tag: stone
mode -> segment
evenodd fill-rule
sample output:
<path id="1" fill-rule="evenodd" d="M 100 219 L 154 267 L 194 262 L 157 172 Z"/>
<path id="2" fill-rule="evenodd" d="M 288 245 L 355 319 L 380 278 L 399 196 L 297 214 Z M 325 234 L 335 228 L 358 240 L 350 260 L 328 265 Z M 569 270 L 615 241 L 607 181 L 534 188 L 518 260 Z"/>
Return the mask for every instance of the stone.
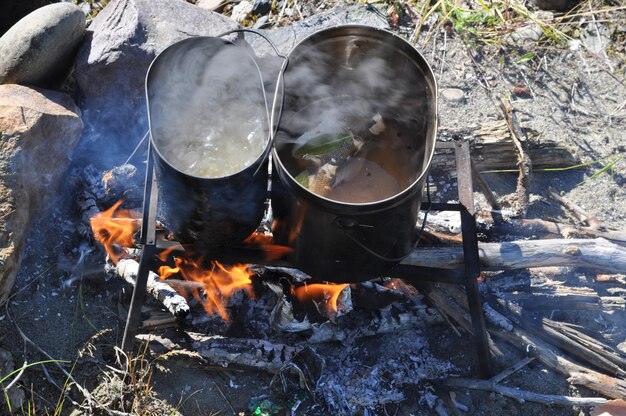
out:
<path id="1" fill-rule="evenodd" d="M 227 0 L 199 0 L 194 4 L 198 7 L 209 10 L 213 11 L 217 11 L 222 8 L 225 4 Z"/>
<path id="2" fill-rule="evenodd" d="M 606 50 L 609 45 L 611 45 L 611 38 L 613 31 L 608 25 L 592 21 L 591 20 L 582 30 L 580 36 L 580 40 L 587 50 L 602 56 L 606 56 Z"/>
<path id="3" fill-rule="evenodd" d="M 24 17 L 6 32 L 0 39 L 0 84 L 18 84 L 45 87 L 58 85 L 69 72 L 76 51 L 85 33 L 86 17 L 80 8 L 71 3 L 63 2 L 49 5 L 38 9 Z"/>
<path id="4" fill-rule="evenodd" d="M 532 45 L 539 41 L 544 34 L 543 30 L 537 23 L 531 22 L 525 26 L 521 27 L 514 32 L 505 36 L 505 42 L 512 44 L 519 45 L 526 45 L 530 44 Z"/>
<path id="5" fill-rule="evenodd" d="M 69 163 L 71 154 L 83 128 L 77 107 L 69 96 L 62 93 L 12 84 L 0 85 L 0 302 L 4 301 L 13 287 L 30 227 L 35 217 L 44 208 L 50 206 L 57 191 L 61 176 Z"/>
<path id="6" fill-rule="evenodd" d="M 464 101 L 465 98 L 465 94 L 463 90 L 456 88 L 446 88 L 440 90 L 440 95 L 445 99 L 452 102 L 459 102 Z"/>
<path id="7" fill-rule="evenodd" d="M 266 27 L 269 26 L 269 17 L 267 16 L 262 16 L 254 23 L 253 28 L 254 29 L 261 29 Z"/>
<path id="8" fill-rule="evenodd" d="M 260 31 L 271 39 L 282 53 L 287 54 L 297 43 L 313 33 L 322 29 L 345 24 L 353 24 L 364 25 L 382 29 L 390 29 L 384 9 L 375 9 L 376 6 L 363 4 L 351 4 L 353 5 L 337 6 L 330 10 L 316 14 L 287 26 L 283 26 L 275 29 L 265 29 Z M 273 51 L 266 41 L 257 36 L 252 35 L 250 36 L 246 35 L 246 41 L 252 45 L 258 55 L 274 55 Z"/>
<path id="9" fill-rule="evenodd" d="M 88 30 L 88 34 L 79 51 L 75 66 L 75 75 L 81 97 L 80 104 L 85 130 L 77 151 L 77 157 L 87 158 L 93 163 L 103 162 L 110 168 L 112 159 L 116 165 L 123 163 L 148 130 L 145 91 L 145 79 L 148 68 L 154 58 L 167 47 L 178 41 L 194 36 L 215 36 L 239 27 L 234 21 L 220 14 L 200 8 L 182 0 L 112 0 L 93 20 Z"/>
<path id="10" fill-rule="evenodd" d="M 271 11 L 272 6 L 270 1 L 268 0 L 256 0 L 253 5 L 252 13 L 254 14 L 263 16 L 267 14 Z"/>
<path id="11" fill-rule="evenodd" d="M 233 7 L 231 17 L 234 20 L 239 23 L 243 22 L 252 12 L 253 8 L 253 4 L 245 0 L 244 0 L 239 3 Z"/>
<path id="12" fill-rule="evenodd" d="M 25 399 L 25 394 L 19 385 L 15 385 L 7 390 L 3 388 L 2 398 L 0 400 L 0 407 L 4 410 L 10 408 L 13 414 L 18 413 Z M 8 351 L 0 348 L 0 377 L 3 377 L 16 370 L 12 354 Z M 5 386 L 12 382 L 13 378 L 10 378 L 2 384 Z"/>
<path id="13" fill-rule="evenodd" d="M 512 33 L 505 36 L 503 40 L 507 43 L 515 45 L 533 45 L 541 39 L 544 35 L 544 31 L 540 25 L 536 22 L 552 23 L 554 19 L 553 13 L 546 11 L 539 11 L 534 13 L 532 19 L 525 25 L 516 30 Z"/>

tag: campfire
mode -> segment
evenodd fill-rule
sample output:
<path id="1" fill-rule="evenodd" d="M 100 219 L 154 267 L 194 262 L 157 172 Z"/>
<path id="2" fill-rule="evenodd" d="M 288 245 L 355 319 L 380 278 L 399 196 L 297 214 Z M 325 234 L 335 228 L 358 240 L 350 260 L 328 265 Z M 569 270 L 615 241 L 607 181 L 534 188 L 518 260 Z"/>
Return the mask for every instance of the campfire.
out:
<path id="1" fill-rule="evenodd" d="M 614 1 L 448 2 L 400 1 L 224 1 L 106 0 L 100 4 L 80 0 L 49 5 L 19 21 L 0 38 L 0 122 L 2 134 L 0 212 L 0 284 L 2 341 L 0 345 L 1 414 L 105 414 L 402 415 L 487 415 L 616 416 L 626 410 L 626 200 L 623 127 L 626 121 L 623 8 Z"/>
<path id="2" fill-rule="evenodd" d="M 103 245 L 112 264 L 107 268 L 134 286 L 122 347 L 130 352 L 136 339 L 151 341 L 146 332 L 173 326 L 183 329 L 192 352 L 211 365 L 254 368 L 278 375 L 283 391 L 305 391 L 308 396 L 323 396 L 327 404 L 346 399 L 347 391 L 319 388 L 337 382 L 325 372 L 326 360 L 308 346 L 426 329 L 446 321 L 460 335 L 458 327 L 472 336 L 477 374 L 491 381 L 453 377 L 443 382 L 447 388 L 484 389 L 521 400 L 590 406 L 607 402 L 603 398 L 558 396 L 508 389 L 500 382 L 535 359 L 580 385 L 611 398 L 625 398 L 624 366 L 626 359 L 616 350 L 575 328 L 544 317 L 539 326 L 528 326 L 522 317 L 525 297 L 517 298 L 514 292 L 503 294 L 492 271 L 531 267 L 601 264 L 605 270 L 612 269 L 605 258 L 623 249 L 605 240 L 549 240 L 479 243 L 477 237 L 510 226 L 513 234 L 527 228 L 555 233 L 565 232 L 561 224 L 540 220 L 510 220 L 472 162 L 468 141 L 438 142 L 434 165 L 456 170 L 458 203 L 433 201 L 427 180 L 429 160 L 412 160 L 435 152 L 434 130 L 423 126 L 417 142 L 403 142 L 403 127 L 382 110 L 376 111 L 368 101 L 312 102 L 290 113 L 289 104 L 296 99 L 286 94 L 287 123 L 276 132 L 278 147 L 272 150 L 275 170 L 270 206 L 264 202 L 267 165 L 264 150 L 256 160 L 252 153 L 240 172 L 215 173 L 215 178 L 185 171 L 176 147 L 166 147 L 172 134 L 167 123 L 151 118 L 154 129 L 149 148 L 142 219 L 118 202 L 90 219 L 95 238 Z M 505 133 L 517 150 L 519 177 L 510 213 L 522 218 L 527 210 L 530 160 L 523 145 L 525 141 L 509 102 L 503 99 L 501 107 L 506 120 Z M 531 354 L 513 367 L 494 376 L 495 362 L 503 355 L 493 340 L 498 337 Z M 142 334 L 136 336 L 145 291 L 161 304 L 171 316 L 142 320 Z M 428 368 L 426 379 L 438 379 L 450 369 L 425 352 L 413 361 Z M 150 93 L 150 80 L 169 70 L 171 49 L 152 68 L 156 75 L 147 77 L 150 100 L 169 96 L 158 87 Z M 380 369 L 391 385 L 403 385 L 421 370 L 405 364 L 406 372 Z M 386 188 L 380 198 L 341 189 L 345 182 L 353 180 L 365 189 Z M 589 227 L 574 230 L 578 234 L 618 238 L 587 218 Z M 390 388 L 369 405 L 401 401 L 404 397 L 397 388 Z M 442 228 L 430 211 L 457 215 L 458 226 Z M 474 208 L 473 183 L 477 183 L 490 208 L 481 213 Z M 490 301 L 484 302 L 478 284 L 492 287 Z M 288 90 L 298 90 L 289 80 L 303 75 L 284 73 Z M 317 58 L 294 54 L 292 64 Z M 380 383 L 378 370 L 371 374 L 370 386 Z M 333 113 L 339 114 L 336 124 L 324 124 Z M 173 166 L 161 152 L 162 148 L 179 165 Z M 403 171 L 401 166 L 419 166 L 416 172 Z M 197 39 L 183 45 L 193 52 Z M 174 343 L 167 342 L 159 348 L 171 349 Z M 416 207 L 421 207 L 422 214 L 419 225 Z M 434 87 L 422 79 L 424 90 Z M 397 161 L 381 171 L 387 160 Z M 413 146 L 424 150 L 413 155 Z M 340 135 L 326 132 L 338 128 Z M 261 124 L 246 126 L 261 130 Z M 275 143 L 271 132 L 267 143 Z M 319 110 L 330 105 L 332 112 Z M 621 263 L 611 270 L 623 270 Z"/>

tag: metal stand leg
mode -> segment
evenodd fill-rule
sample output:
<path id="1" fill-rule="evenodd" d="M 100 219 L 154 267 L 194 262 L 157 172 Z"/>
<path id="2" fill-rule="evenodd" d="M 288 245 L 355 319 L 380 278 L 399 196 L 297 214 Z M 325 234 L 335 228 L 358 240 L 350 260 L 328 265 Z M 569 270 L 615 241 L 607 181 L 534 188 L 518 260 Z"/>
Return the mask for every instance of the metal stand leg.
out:
<path id="1" fill-rule="evenodd" d="M 154 171 L 154 162 L 150 146 L 149 144 L 148 149 L 148 159 L 145 185 L 141 237 L 141 242 L 143 249 L 139 265 L 137 280 L 134 288 L 122 342 L 122 350 L 128 353 L 132 351 L 135 337 L 140 320 L 141 314 L 141 309 L 144 303 L 147 283 L 151 263 L 156 251 L 156 212 L 158 197 L 158 193 Z"/>
<path id="2" fill-rule="evenodd" d="M 478 244 L 476 230 L 472 177 L 471 172 L 471 162 L 468 142 L 457 143 L 455 151 L 456 158 L 459 201 L 462 206 L 461 211 L 461 220 L 465 269 L 466 276 L 465 285 L 468 303 L 474 331 L 474 337 L 478 355 L 481 375 L 486 378 L 491 376 L 491 359 L 484 315 L 482 308 L 482 302 L 477 281 L 480 271 Z"/>

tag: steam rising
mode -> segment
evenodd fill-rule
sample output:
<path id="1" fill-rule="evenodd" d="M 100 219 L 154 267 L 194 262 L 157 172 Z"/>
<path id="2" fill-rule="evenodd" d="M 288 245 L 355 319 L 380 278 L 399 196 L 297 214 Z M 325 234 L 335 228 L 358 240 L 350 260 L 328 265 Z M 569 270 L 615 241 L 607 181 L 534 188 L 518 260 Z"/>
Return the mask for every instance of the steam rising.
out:
<path id="1" fill-rule="evenodd" d="M 153 65 L 148 82 L 150 117 L 152 136 L 162 157 L 179 170 L 190 175 L 207 178 L 223 177 L 239 172 L 254 163 L 263 152 L 267 144 L 267 117 L 260 73 L 254 61 L 243 46 L 229 44 L 217 38 L 194 38 L 172 46 L 161 55 Z"/>
<path id="2" fill-rule="evenodd" d="M 292 54 L 285 76 L 285 108 L 276 138 L 276 144 L 282 163 L 293 177 L 312 167 L 294 157 L 303 146 L 311 148 L 310 143 L 321 136 L 340 137 L 347 132 L 362 137 L 366 144 L 352 157 L 359 159 L 359 164 L 349 160 L 336 170 L 343 175 L 342 180 L 335 180 L 336 188 L 325 197 L 345 202 L 372 202 L 393 196 L 410 186 L 425 170 L 428 141 L 429 129 L 433 128 L 434 108 L 429 105 L 433 93 L 426 81 L 427 77 L 413 58 L 395 45 L 390 45 L 374 37 L 341 35 L 310 39 L 308 44 L 301 44 Z M 387 126 L 384 130 L 370 130 L 375 122 Z"/>

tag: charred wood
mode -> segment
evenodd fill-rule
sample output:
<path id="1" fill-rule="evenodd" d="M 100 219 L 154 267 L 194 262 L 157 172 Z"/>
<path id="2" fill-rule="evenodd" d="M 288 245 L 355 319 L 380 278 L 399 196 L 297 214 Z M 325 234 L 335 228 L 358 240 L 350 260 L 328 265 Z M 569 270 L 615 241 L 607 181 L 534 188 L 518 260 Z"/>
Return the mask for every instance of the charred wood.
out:
<path id="1" fill-rule="evenodd" d="M 298 350 L 293 347 L 282 344 L 275 344 L 264 340 L 250 339 L 228 338 L 220 336 L 210 336 L 192 332 L 186 333 L 192 340 L 191 344 L 193 350 L 199 354 L 212 365 L 217 365 L 225 367 L 232 366 L 237 366 L 266 371 L 273 373 L 278 371 L 292 360 Z"/>

